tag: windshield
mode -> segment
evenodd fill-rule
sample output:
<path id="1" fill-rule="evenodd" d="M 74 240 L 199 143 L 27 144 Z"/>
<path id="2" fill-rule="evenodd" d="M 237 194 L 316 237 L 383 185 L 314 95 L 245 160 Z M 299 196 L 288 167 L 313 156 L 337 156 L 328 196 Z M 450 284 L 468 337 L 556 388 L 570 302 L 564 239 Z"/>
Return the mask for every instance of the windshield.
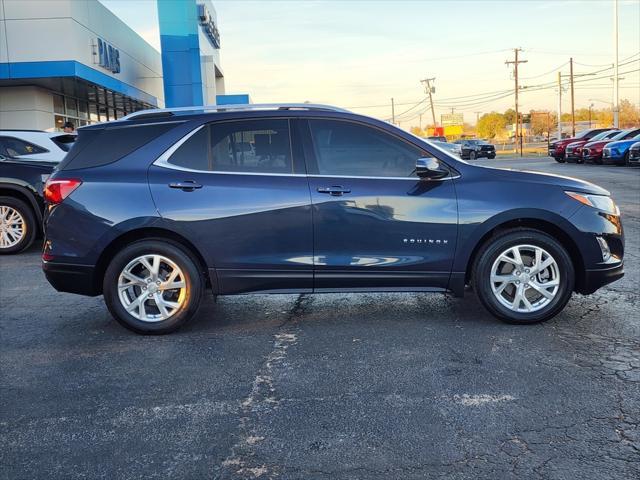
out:
<path id="1" fill-rule="evenodd" d="M 627 139 L 632 138 L 638 133 L 638 131 L 634 129 L 635 130 L 627 130 L 619 132 L 618 134 L 611 138 L 611 140 L 615 141 L 619 140 L 623 140 Z"/>
<path id="2" fill-rule="evenodd" d="M 620 132 L 618 131 L 607 131 L 600 133 L 591 138 L 591 141 L 596 141 L 598 140 L 610 138 Z"/>

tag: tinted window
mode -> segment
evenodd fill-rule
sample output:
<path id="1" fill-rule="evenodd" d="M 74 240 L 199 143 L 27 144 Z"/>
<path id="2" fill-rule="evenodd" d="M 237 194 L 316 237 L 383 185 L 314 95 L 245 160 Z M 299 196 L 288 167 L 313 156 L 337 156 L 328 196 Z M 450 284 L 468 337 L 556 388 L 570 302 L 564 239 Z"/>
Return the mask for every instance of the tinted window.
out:
<path id="1" fill-rule="evenodd" d="M 309 120 L 318 167 L 318 173 L 322 175 L 407 177 L 411 176 L 415 168 L 416 160 L 425 154 L 417 148 L 393 136 L 374 128 L 344 121 L 326 120 Z"/>
<path id="2" fill-rule="evenodd" d="M 112 163 L 133 152 L 176 126 L 177 122 L 168 122 L 164 123 L 144 124 L 122 126 L 115 126 L 97 129 L 79 129 L 77 138 L 69 152 L 59 166 L 59 170 L 68 170 L 94 167 Z"/>
<path id="3" fill-rule="evenodd" d="M 209 155 L 209 131 L 208 126 L 205 125 L 192 134 L 169 158 L 168 162 L 177 166 L 194 170 L 210 170 Z"/>
<path id="4" fill-rule="evenodd" d="M 194 134 L 169 158 L 168 162 L 175 165 L 196 170 L 228 172 L 267 173 L 292 173 L 292 157 L 290 144 L 289 123 L 287 119 L 266 119 L 262 120 L 236 121 L 214 123 L 204 127 Z"/>
<path id="5" fill-rule="evenodd" d="M 28 142 L 12 137 L 0 137 L 0 154 L 11 157 L 29 155 L 48 152 L 48 150 Z"/>
<path id="6" fill-rule="evenodd" d="M 59 148 L 66 152 L 68 152 L 71 148 L 76 139 L 76 135 L 61 135 L 50 138 Z"/>

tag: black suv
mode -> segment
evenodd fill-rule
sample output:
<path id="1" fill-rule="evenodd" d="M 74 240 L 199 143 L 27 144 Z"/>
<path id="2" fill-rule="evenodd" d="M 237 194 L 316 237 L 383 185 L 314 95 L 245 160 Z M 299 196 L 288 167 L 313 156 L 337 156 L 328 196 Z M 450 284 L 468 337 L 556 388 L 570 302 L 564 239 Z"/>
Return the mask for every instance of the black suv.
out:
<path id="1" fill-rule="evenodd" d="M 491 159 L 495 158 L 496 155 L 495 146 L 483 140 L 477 139 L 463 139 L 453 142 L 461 145 L 461 159 L 474 159 L 484 157 Z"/>
<path id="2" fill-rule="evenodd" d="M 0 155 L 0 254 L 10 254 L 17 253 L 29 247 L 41 231 L 42 215 L 44 205 L 43 196 L 43 185 L 57 163 L 50 162 L 21 159 Z"/>

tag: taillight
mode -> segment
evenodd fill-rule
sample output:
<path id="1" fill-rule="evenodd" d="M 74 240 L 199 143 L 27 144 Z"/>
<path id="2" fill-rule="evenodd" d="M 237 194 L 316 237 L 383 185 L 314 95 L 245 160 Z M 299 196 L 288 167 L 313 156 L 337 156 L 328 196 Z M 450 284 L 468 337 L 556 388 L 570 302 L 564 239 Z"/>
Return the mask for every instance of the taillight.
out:
<path id="1" fill-rule="evenodd" d="M 48 179 L 45 185 L 44 192 L 44 197 L 46 201 L 52 204 L 59 204 L 77 188 L 82 184 L 82 181 L 78 179 Z"/>

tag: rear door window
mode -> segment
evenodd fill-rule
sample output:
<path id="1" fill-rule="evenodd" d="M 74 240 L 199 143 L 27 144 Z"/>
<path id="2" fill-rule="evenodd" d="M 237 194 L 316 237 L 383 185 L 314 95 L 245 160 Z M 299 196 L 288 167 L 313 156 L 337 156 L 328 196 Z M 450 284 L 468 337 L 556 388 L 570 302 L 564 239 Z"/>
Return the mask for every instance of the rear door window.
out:
<path id="1" fill-rule="evenodd" d="M 170 164 L 193 170 L 220 172 L 290 174 L 293 170 L 289 123 L 288 119 L 260 119 L 256 120 L 219 122 L 203 126 L 180 146 L 167 161 Z"/>

